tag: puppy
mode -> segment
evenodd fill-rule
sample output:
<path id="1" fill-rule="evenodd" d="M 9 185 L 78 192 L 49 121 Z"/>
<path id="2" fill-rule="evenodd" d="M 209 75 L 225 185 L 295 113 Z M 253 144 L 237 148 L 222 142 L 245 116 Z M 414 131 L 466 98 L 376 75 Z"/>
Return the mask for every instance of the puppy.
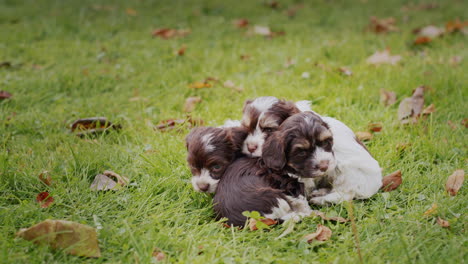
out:
<path id="1" fill-rule="evenodd" d="M 303 185 L 296 179 L 290 177 L 286 174 L 275 174 L 266 169 L 259 158 L 253 158 L 241 157 L 233 162 L 226 170 L 219 182 L 216 191 L 213 202 L 215 211 L 218 219 L 225 217 L 229 225 L 241 226 L 245 225 L 246 217 L 241 214 L 245 211 L 258 211 L 263 217 L 284 221 L 290 219 L 297 221 L 302 217 L 310 215 L 312 211 L 309 206 L 303 195 Z"/>
<path id="2" fill-rule="evenodd" d="M 241 148 L 244 140 L 247 135 L 246 131 L 239 127 L 224 127 L 220 128 L 210 127 L 198 127 L 191 130 L 186 139 L 186 145 L 188 152 L 187 161 L 192 174 L 192 183 L 193 187 L 196 191 L 212 193 L 215 192 L 218 182 L 226 169 L 237 157 L 241 155 Z"/>
<path id="3" fill-rule="evenodd" d="M 263 160 L 267 166 L 276 170 L 286 170 L 293 177 L 298 177 L 305 185 L 307 195 L 312 203 L 320 205 L 328 203 L 339 203 L 347 200 L 368 198 L 377 193 L 382 184 L 381 170 L 377 162 L 357 139 L 352 131 L 340 121 L 327 117 L 323 118 L 312 112 L 304 112 L 292 116 L 282 123 L 278 130 L 267 139 L 263 147 Z M 326 189 L 316 189 L 324 186 Z"/>
<path id="4" fill-rule="evenodd" d="M 275 131 L 276 131 L 283 121 L 287 119 L 290 116 L 297 113 L 310 110 L 310 106 L 308 101 L 300 101 L 296 103 L 290 101 L 280 100 L 276 97 L 269 96 L 265 97 L 260 97 L 253 100 L 247 100 L 243 109 L 242 126 L 246 128 L 248 132 L 248 135 L 242 147 L 242 152 L 247 155 L 253 157 L 260 157 L 263 144 L 268 137 Z"/>

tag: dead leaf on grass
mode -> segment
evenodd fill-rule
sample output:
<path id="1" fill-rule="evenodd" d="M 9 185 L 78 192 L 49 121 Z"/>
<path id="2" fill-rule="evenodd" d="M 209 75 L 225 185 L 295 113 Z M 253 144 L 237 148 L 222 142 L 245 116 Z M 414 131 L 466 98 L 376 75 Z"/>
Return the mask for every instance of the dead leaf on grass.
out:
<path id="1" fill-rule="evenodd" d="M 425 87 L 421 86 L 416 88 L 412 96 L 408 98 L 404 98 L 401 102 L 399 106 L 398 113 L 398 118 L 402 124 L 416 123 L 419 117 L 422 112 L 424 104 L 424 93 Z"/>
<path id="2" fill-rule="evenodd" d="M 396 93 L 392 91 L 388 91 L 384 89 L 381 89 L 380 92 L 380 102 L 385 105 L 383 106 L 388 106 L 392 105 L 396 103 Z"/>
<path id="3" fill-rule="evenodd" d="M 244 28 L 248 26 L 249 24 L 249 20 L 245 19 L 236 19 L 238 20 L 234 20 L 233 23 L 236 27 L 240 28 Z"/>
<path id="4" fill-rule="evenodd" d="M 251 59 L 251 56 L 248 54 L 241 54 L 240 57 L 241 60 L 246 61 Z"/>
<path id="5" fill-rule="evenodd" d="M 320 211 L 314 210 L 313 213 L 314 214 L 319 217 L 323 219 L 324 220 L 329 221 L 333 221 L 341 223 L 345 223 L 349 221 L 349 220 L 342 217 L 327 217 L 324 213 Z"/>
<path id="6" fill-rule="evenodd" d="M 96 191 L 117 190 L 121 187 L 125 186 L 129 183 L 129 179 L 123 176 L 121 176 L 116 173 L 112 171 L 107 171 L 107 170 L 102 174 L 97 174 L 93 182 L 90 187 L 90 189 Z M 116 181 L 115 181 L 111 178 L 115 178 Z"/>
<path id="7" fill-rule="evenodd" d="M 186 112 L 192 112 L 195 108 L 196 104 L 200 103 L 202 101 L 201 97 L 197 96 L 193 97 L 191 97 L 187 98 L 185 102 L 183 111 Z"/>
<path id="8" fill-rule="evenodd" d="M 12 97 L 12 94 L 6 91 L 0 91 L 0 100 L 8 99 Z"/>
<path id="9" fill-rule="evenodd" d="M 188 85 L 189 88 L 195 89 L 208 88 L 212 87 L 212 84 L 208 83 L 210 82 L 203 81 L 205 82 L 195 82 L 191 84 Z"/>
<path id="10" fill-rule="evenodd" d="M 154 248 L 152 254 L 152 256 L 157 262 L 165 260 L 166 256 L 159 248 Z"/>
<path id="11" fill-rule="evenodd" d="M 378 34 L 381 33 L 395 32 L 400 30 L 395 26 L 396 21 L 393 17 L 381 19 L 373 16 L 370 18 L 370 22 L 368 26 L 368 30 Z"/>
<path id="12" fill-rule="evenodd" d="M 430 104 L 430 105 L 423 109 L 421 114 L 424 115 L 428 115 L 435 112 L 436 110 L 434 104 Z"/>
<path id="13" fill-rule="evenodd" d="M 413 33 L 419 36 L 420 37 L 427 37 L 431 39 L 433 39 L 442 36 L 445 32 L 445 30 L 444 29 L 433 25 L 430 25 L 420 28 L 415 29 L 414 28 Z"/>
<path id="14" fill-rule="evenodd" d="M 462 185 L 464 180 L 464 170 L 460 169 L 455 171 L 454 172 L 454 173 L 448 177 L 445 187 L 446 191 L 452 196 L 455 196 L 458 192 Z"/>
<path id="15" fill-rule="evenodd" d="M 468 26 L 468 21 L 463 21 L 463 22 L 458 19 L 455 20 L 447 22 L 445 26 L 446 31 L 449 33 L 459 32 L 463 32 L 464 28 Z"/>
<path id="16" fill-rule="evenodd" d="M 435 203 L 433 204 L 432 204 L 431 208 L 430 208 L 423 213 L 424 216 L 428 216 L 434 214 L 436 211 L 438 207 L 439 206 Z"/>
<path id="17" fill-rule="evenodd" d="M 253 218 L 249 218 L 249 227 L 250 231 L 253 231 L 258 230 L 257 223 L 257 221 L 259 221 L 263 223 L 268 226 L 275 225 L 279 222 L 278 221 L 273 219 L 268 218 L 264 218 L 257 220 Z"/>
<path id="18" fill-rule="evenodd" d="M 106 132 L 110 129 L 118 130 L 121 129 L 121 125 L 116 125 L 109 121 L 104 117 L 93 117 L 91 118 L 79 119 L 72 123 L 71 127 L 71 131 L 76 133 L 76 135 L 81 136 L 95 134 L 99 133 Z"/>
<path id="19" fill-rule="evenodd" d="M 159 37 L 163 39 L 169 39 L 179 37 L 184 37 L 190 34 L 192 30 L 188 29 L 177 29 L 165 28 L 161 28 L 153 31 L 152 34 L 153 37 Z"/>
<path id="20" fill-rule="evenodd" d="M 226 80 L 223 84 L 224 87 L 233 89 L 238 92 L 242 92 L 244 90 L 243 87 L 235 85 L 235 83 L 230 80 Z"/>
<path id="21" fill-rule="evenodd" d="M 370 64 L 374 65 L 387 64 L 395 65 L 401 60 L 402 56 L 398 55 L 393 55 L 395 56 L 390 55 L 390 51 L 387 49 L 383 51 L 377 51 L 367 59 L 367 63 Z"/>
<path id="22" fill-rule="evenodd" d="M 267 5 L 265 6 L 272 8 L 272 9 L 276 9 L 279 8 L 279 2 L 277 1 L 270 1 L 264 4 Z"/>
<path id="23" fill-rule="evenodd" d="M 327 227 L 320 224 L 317 227 L 317 229 L 314 233 L 306 235 L 303 239 L 307 241 L 309 243 L 313 242 L 314 240 L 321 241 L 326 241 L 330 239 L 332 234 L 332 230 Z"/>
<path id="24" fill-rule="evenodd" d="M 89 226 L 74 222 L 62 220 L 46 220 L 29 228 L 20 229 L 15 235 L 26 240 L 32 241 L 37 244 L 42 245 L 48 245 L 55 249 L 62 249 L 67 253 L 72 255 L 97 258 L 101 256 L 97 238 L 97 234 L 95 229 Z"/>
<path id="25" fill-rule="evenodd" d="M 389 192 L 394 190 L 398 188 L 402 183 L 402 174 L 400 170 L 398 170 L 382 178 L 382 185 L 381 189 L 385 192 Z"/>
<path id="26" fill-rule="evenodd" d="M 428 37 L 424 36 L 419 36 L 421 37 L 417 37 L 415 41 L 412 43 L 415 45 L 421 45 L 429 43 L 433 40 L 432 39 Z"/>
<path id="27" fill-rule="evenodd" d="M 437 224 L 442 227 L 447 228 L 451 227 L 450 226 L 450 223 L 446 220 L 443 219 L 439 217 L 437 217 Z"/>
<path id="28" fill-rule="evenodd" d="M 349 68 L 345 67 L 339 67 L 338 70 L 340 73 L 346 76 L 352 76 L 353 74 L 351 70 Z"/>
<path id="29" fill-rule="evenodd" d="M 52 179 L 48 171 L 44 171 L 40 173 L 38 177 L 43 183 L 49 186 L 52 184 Z"/>
<path id="30" fill-rule="evenodd" d="M 185 54 L 187 47 L 185 44 L 183 45 L 177 50 L 176 55 L 181 56 L 183 56 Z"/>
<path id="31" fill-rule="evenodd" d="M 373 123 L 369 123 L 368 125 L 368 129 L 372 132 L 381 132 L 382 128 L 383 128 L 383 124 L 380 122 L 377 122 Z"/>
<path id="32" fill-rule="evenodd" d="M 462 120 L 461 123 L 465 128 L 468 128 L 468 119 L 466 118 Z"/>
<path id="33" fill-rule="evenodd" d="M 42 192 L 37 195 L 36 200 L 40 205 L 41 208 L 46 208 L 50 206 L 54 201 L 54 198 L 47 192 Z"/>
<path id="34" fill-rule="evenodd" d="M 184 127 L 191 128 L 195 126 L 200 126 L 204 124 L 203 120 L 190 117 L 186 118 L 188 119 L 169 119 L 160 121 L 158 125 L 154 126 L 154 129 L 162 132 L 166 132 L 171 130 L 178 129 Z"/>
<path id="35" fill-rule="evenodd" d="M 10 68 L 12 67 L 12 63 L 8 61 L 2 61 L 4 62 L 0 62 L 0 68 Z"/>
<path id="36" fill-rule="evenodd" d="M 370 132 L 364 131 L 359 131 L 355 133 L 357 139 L 359 139 L 361 141 L 367 141 L 372 139 L 373 137 L 373 136 Z"/>

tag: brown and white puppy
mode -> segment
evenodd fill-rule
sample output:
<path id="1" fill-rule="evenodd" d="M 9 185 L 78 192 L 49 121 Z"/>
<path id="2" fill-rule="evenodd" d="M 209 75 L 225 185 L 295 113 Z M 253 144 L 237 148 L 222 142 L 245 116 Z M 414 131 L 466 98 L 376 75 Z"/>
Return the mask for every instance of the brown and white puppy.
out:
<path id="1" fill-rule="evenodd" d="M 267 166 L 276 170 L 286 170 L 291 176 L 296 177 L 305 184 L 306 193 L 312 203 L 322 205 L 326 203 L 337 203 L 348 200 L 369 198 L 378 191 L 381 186 L 381 170 L 377 162 L 355 137 L 354 133 L 340 121 L 329 117 L 322 117 L 312 112 L 304 112 L 292 116 L 282 123 L 278 131 L 269 137 L 263 147 L 263 160 Z M 328 188 L 325 192 L 320 187 Z M 317 186 L 324 183 L 326 186 Z"/>
<path id="2" fill-rule="evenodd" d="M 226 168 L 241 154 L 241 146 L 247 134 L 245 130 L 239 127 L 226 127 L 222 128 L 208 127 L 198 127 L 191 130 L 186 139 L 186 145 L 188 152 L 187 161 L 192 174 L 192 185 L 196 191 L 214 193 L 218 183 Z"/>
<path id="3" fill-rule="evenodd" d="M 304 197 L 303 184 L 296 179 L 290 177 L 284 173 L 273 173 L 264 166 L 259 158 L 255 158 L 241 157 L 233 162 L 226 170 L 220 180 L 213 201 L 215 211 L 218 219 L 225 217 L 229 225 L 242 226 L 246 223 L 246 217 L 241 213 L 245 211 L 258 211 L 263 217 L 285 221 L 292 218 L 295 221 L 299 221 L 301 217 L 310 215 L 311 211 L 306 199 Z"/>
<path id="4" fill-rule="evenodd" d="M 260 157 L 262 154 L 262 147 L 264 142 L 272 133 L 276 131 L 283 121 L 292 115 L 300 112 L 301 111 L 297 104 L 301 105 L 301 102 L 295 103 L 290 101 L 280 100 L 278 98 L 270 96 L 260 97 L 253 100 L 247 100 L 243 109 L 242 126 L 248 130 L 248 135 L 242 147 L 242 152 L 247 155 L 253 157 Z"/>

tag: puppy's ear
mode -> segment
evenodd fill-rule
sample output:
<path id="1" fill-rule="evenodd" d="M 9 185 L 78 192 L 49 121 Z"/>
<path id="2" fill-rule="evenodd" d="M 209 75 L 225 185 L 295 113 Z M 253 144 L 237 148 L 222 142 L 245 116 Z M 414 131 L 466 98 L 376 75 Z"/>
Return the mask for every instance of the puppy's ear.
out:
<path id="1" fill-rule="evenodd" d="M 195 137 L 199 136 L 206 130 L 208 130 L 204 127 L 196 127 L 192 129 L 191 129 L 189 133 L 185 138 L 185 143 L 187 150 L 188 150 L 190 143 L 191 142 L 192 142 Z"/>
<path id="2" fill-rule="evenodd" d="M 280 132 L 275 132 L 267 139 L 263 145 L 262 154 L 262 158 L 266 166 L 272 169 L 276 170 L 280 170 L 284 168 L 286 164 L 285 147 L 284 145 L 285 143 L 281 136 Z"/>
<path id="3" fill-rule="evenodd" d="M 254 101 L 250 99 L 247 99 L 244 104 L 243 109 L 243 113 L 245 111 L 246 107 L 252 103 Z"/>
<path id="4" fill-rule="evenodd" d="M 241 127 L 230 127 L 232 128 L 227 128 L 226 135 L 226 139 L 232 143 L 236 151 L 241 149 L 244 141 L 246 138 L 248 134 L 248 133 L 245 128 Z"/>

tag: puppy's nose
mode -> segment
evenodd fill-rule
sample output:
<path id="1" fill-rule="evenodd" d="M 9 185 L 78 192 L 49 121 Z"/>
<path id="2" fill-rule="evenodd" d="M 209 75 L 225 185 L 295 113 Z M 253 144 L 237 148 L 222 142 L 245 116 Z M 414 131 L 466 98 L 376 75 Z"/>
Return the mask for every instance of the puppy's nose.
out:
<path id="1" fill-rule="evenodd" d="M 318 167 L 320 171 L 324 172 L 328 169 L 329 163 L 329 161 L 327 160 L 323 160 L 319 163 Z"/>
<path id="2" fill-rule="evenodd" d="M 200 190 L 200 191 L 204 192 L 208 191 L 208 190 L 210 186 L 211 185 L 203 183 L 201 184 L 197 184 L 197 185 Z"/>
<path id="3" fill-rule="evenodd" d="M 258 148 L 257 144 L 254 144 L 248 143 L 247 146 L 249 152 L 252 153 Z"/>

